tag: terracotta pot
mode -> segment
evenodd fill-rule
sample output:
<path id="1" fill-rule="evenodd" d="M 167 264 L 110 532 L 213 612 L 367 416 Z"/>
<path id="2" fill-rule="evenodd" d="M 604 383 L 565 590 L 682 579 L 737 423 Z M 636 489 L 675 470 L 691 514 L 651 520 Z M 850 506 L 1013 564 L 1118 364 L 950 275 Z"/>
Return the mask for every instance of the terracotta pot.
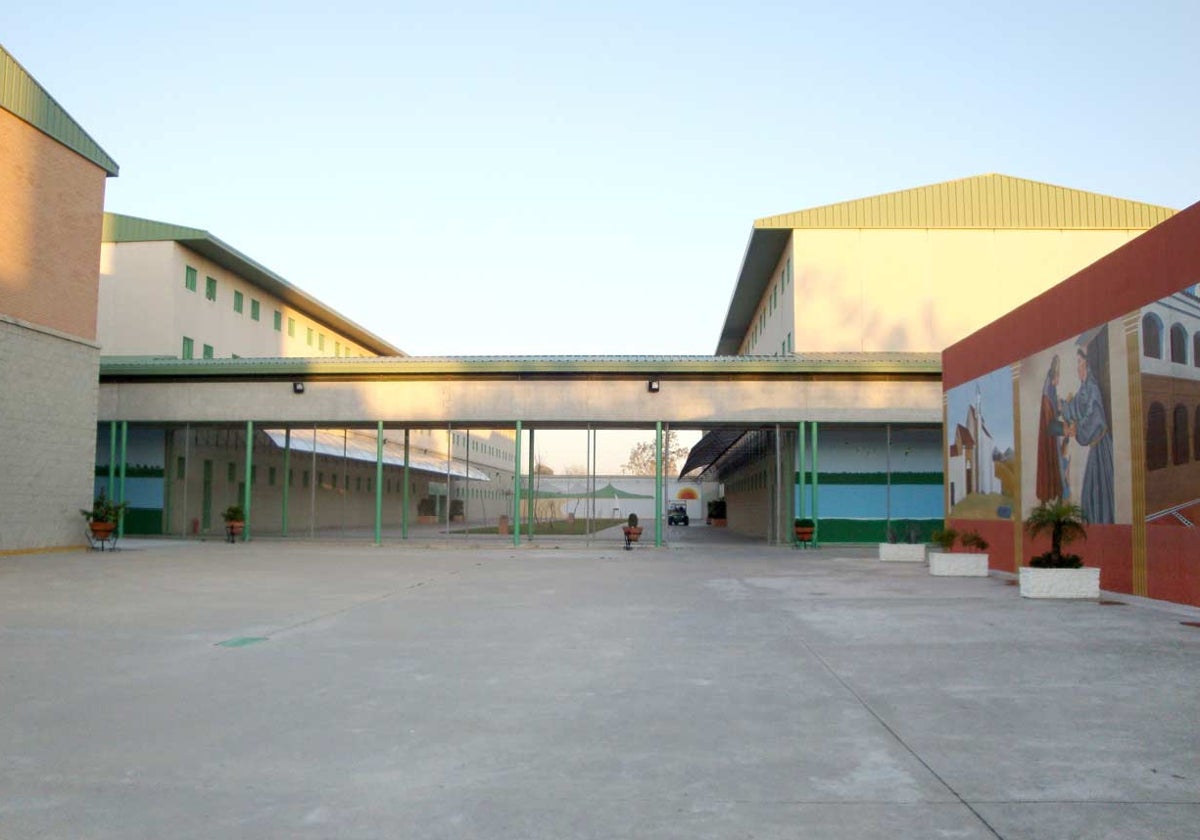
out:
<path id="1" fill-rule="evenodd" d="M 89 526 L 90 530 L 94 538 L 107 540 L 116 528 L 116 522 L 98 521 L 90 521 Z"/>

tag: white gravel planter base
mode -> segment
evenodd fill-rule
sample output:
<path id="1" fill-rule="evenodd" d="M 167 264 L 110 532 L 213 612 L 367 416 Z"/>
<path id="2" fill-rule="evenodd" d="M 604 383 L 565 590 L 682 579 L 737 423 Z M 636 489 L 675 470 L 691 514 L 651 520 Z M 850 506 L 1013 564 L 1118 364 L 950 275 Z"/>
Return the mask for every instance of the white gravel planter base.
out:
<path id="1" fill-rule="evenodd" d="M 1100 594 L 1099 578 L 1100 570 L 1095 567 L 1086 567 L 1075 569 L 1064 569 L 1021 567 L 1019 571 L 1019 586 L 1021 596 L 1031 598 L 1080 599 L 1098 599 Z"/>
<path id="2" fill-rule="evenodd" d="M 925 554 L 926 548 L 925 544 L 889 543 L 880 543 L 879 548 L 879 560 L 886 562 L 925 562 Z"/>
<path id="3" fill-rule="evenodd" d="M 940 576 L 977 576 L 986 577 L 988 573 L 988 555 L 984 553 L 954 552 L 944 552 L 930 551 L 929 556 L 929 571 L 931 575 Z"/>

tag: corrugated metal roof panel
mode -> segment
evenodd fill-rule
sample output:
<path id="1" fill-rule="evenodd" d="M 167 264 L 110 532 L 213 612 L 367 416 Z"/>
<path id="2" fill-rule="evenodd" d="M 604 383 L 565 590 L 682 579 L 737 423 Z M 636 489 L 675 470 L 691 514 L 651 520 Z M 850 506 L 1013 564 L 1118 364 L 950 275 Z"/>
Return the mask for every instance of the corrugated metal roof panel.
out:
<path id="1" fill-rule="evenodd" d="M 1177 212 L 1173 209 L 999 174 L 988 174 L 756 219 L 755 229 L 849 228 L 928 228 L 1141 229 L 1152 227 Z"/>
<path id="2" fill-rule="evenodd" d="M 0 45 L 0 106 L 45 134 L 71 149 L 106 171 L 109 176 L 117 176 L 119 167 L 116 163 L 39 83 Z"/>

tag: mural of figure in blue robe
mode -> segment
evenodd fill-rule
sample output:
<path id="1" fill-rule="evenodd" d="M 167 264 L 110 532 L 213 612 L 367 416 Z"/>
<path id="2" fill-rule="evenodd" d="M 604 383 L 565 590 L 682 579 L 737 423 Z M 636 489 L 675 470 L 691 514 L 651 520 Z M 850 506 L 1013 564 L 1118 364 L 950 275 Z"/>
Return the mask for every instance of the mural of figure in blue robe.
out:
<path id="1" fill-rule="evenodd" d="M 1079 391 L 1062 403 L 1062 416 L 1067 425 L 1068 433 L 1078 445 L 1088 448 L 1082 485 L 1078 494 L 1078 502 L 1088 524 L 1110 524 L 1115 521 L 1114 494 L 1113 442 L 1101 390 L 1093 375 L 1084 349 L 1080 348 L 1077 355 L 1078 373 L 1080 381 Z"/>

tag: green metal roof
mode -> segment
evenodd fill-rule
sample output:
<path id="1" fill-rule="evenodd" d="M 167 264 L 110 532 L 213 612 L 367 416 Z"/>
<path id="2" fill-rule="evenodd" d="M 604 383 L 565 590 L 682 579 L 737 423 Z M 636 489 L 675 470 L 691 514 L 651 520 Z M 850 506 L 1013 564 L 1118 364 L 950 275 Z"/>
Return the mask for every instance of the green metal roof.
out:
<path id="1" fill-rule="evenodd" d="M 201 255 L 285 302 L 306 315 L 355 341 L 367 349 L 382 356 L 403 356 L 405 352 L 375 335 L 296 287 L 277 274 L 205 230 L 113 213 L 104 213 L 102 242 L 115 243 L 173 241 Z"/>
<path id="2" fill-rule="evenodd" d="M 154 379 L 304 378 L 309 377 L 359 379 L 422 377 L 460 378 L 464 377 L 645 376 L 738 376 L 852 375 L 941 377 L 941 353 L 812 353 L 777 357 L 755 356 L 499 356 L 332 358 L 255 358 L 187 360 L 165 357 L 102 357 L 100 367 L 101 380 Z"/>
<path id="3" fill-rule="evenodd" d="M 811 229 L 960 229 L 1145 230 L 1176 214 L 1171 208 L 1112 197 L 999 174 L 987 174 L 757 219 L 754 223 L 715 352 L 719 354 L 735 354 L 756 313 L 759 302 L 795 230 Z"/>
<path id="4" fill-rule="evenodd" d="M 0 107 L 79 154 L 104 170 L 110 176 L 118 176 L 118 165 L 15 59 L 0 45 Z"/>

